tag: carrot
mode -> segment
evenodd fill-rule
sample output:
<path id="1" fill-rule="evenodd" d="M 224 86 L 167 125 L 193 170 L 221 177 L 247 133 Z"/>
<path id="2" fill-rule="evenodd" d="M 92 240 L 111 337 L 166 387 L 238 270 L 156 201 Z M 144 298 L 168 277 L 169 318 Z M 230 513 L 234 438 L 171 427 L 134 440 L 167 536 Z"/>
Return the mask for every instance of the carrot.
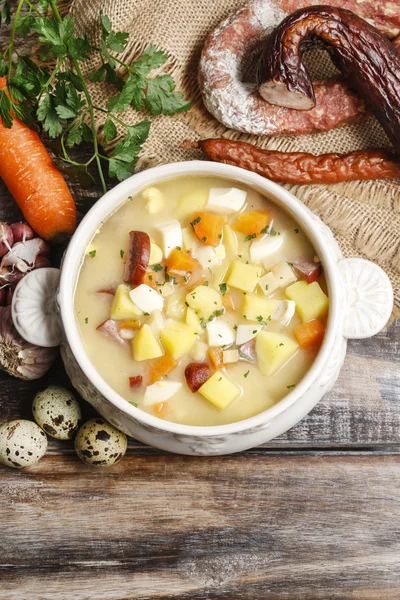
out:
<path id="1" fill-rule="evenodd" d="M 72 234 L 76 227 L 76 209 L 74 201 L 63 177 L 53 164 L 50 156 L 37 134 L 14 117 L 12 127 L 7 129 L 0 120 L 0 175 L 22 212 L 25 218 L 39 236 L 47 240 L 56 241 Z M 6 86 L 6 77 L 1 77 L 0 82 L 0 90 Z"/>
<path id="2" fill-rule="evenodd" d="M 166 354 L 159 358 L 154 365 L 155 370 L 159 375 L 164 376 L 168 374 L 177 366 L 177 362 L 168 354 Z"/>
<path id="3" fill-rule="evenodd" d="M 156 274 L 153 272 L 146 272 L 143 277 L 142 279 L 142 283 L 148 285 L 149 287 L 156 288 Z"/>
<path id="4" fill-rule="evenodd" d="M 119 321 L 118 324 L 119 329 L 126 329 L 137 330 L 141 328 L 141 324 L 139 321 L 131 319 L 126 319 L 128 320 Z"/>
<path id="5" fill-rule="evenodd" d="M 148 386 L 153 384 L 161 379 L 161 375 L 157 372 L 154 366 L 150 365 L 147 369 L 146 378 L 146 383 Z"/>
<path id="6" fill-rule="evenodd" d="M 166 265 L 168 273 L 192 272 L 195 268 L 199 266 L 198 261 L 192 257 L 187 253 L 177 248 L 175 248 L 168 257 L 166 261 Z"/>
<path id="7" fill-rule="evenodd" d="M 213 367 L 217 370 L 222 368 L 224 367 L 223 358 L 223 352 L 221 348 L 210 348 L 208 351 L 208 355 L 211 363 Z"/>
<path id="8" fill-rule="evenodd" d="M 191 224 L 197 237 L 203 242 L 207 244 L 215 247 L 220 244 L 222 237 L 222 232 L 225 219 L 221 216 L 210 213 L 202 212 L 195 212 Z"/>
<path id="9" fill-rule="evenodd" d="M 301 348 L 306 349 L 321 343 L 324 337 L 325 332 L 325 328 L 322 322 L 318 319 L 314 319 L 314 320 L 296 325 L 294 328 L 294 334 Z"/>
<path id="10" fill-rule="evenodd" d="M 233 226 L 235 230 L 242 233 L 247 236 L 249 235 L 256 237 L 261 234 L 263 230 L 267 227 L 270 222 L 270 216 L 268 213 L 259 211 L 250 211 L 241 213 Z"/>

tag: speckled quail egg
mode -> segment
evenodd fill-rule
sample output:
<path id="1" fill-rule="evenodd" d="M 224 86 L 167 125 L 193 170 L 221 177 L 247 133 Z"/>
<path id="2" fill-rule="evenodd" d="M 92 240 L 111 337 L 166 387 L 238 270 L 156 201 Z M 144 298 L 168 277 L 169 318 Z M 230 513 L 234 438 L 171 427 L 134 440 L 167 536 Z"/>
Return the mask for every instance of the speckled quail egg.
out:
<path id="1" fill-rule="evenodd" d="M 79 405 L 73 394 L 67 389 L 57 386 L 51 386 L 36 394 L 33 403 L 32 410 L 34 418 L 38 425 L 48 434 L 54 438 L 61 440 L 67 440 L 73 438 L 78 429 L 81 418 L 81 410 Z"/>
<path id="2" fill-rule="evenodd" d="M 0 426 L 0 462 L 5 465 L 14 468 L 21 468 L 30 466 L 35 464 L 42 458 L 46 451 L 47 447 L 47 439 L 46 435 L 38 425 L 32 421 L 19 419 L 5 423 Z"/>
<path id="3" fill-rule="evenodd" d="M 100 417 L 96 417 L 83 424 L 79 430 L 75 438 L 75 449 L 79 457 L 82 461 L 95 466 L 109 466 L 118 462 L 125 454 L 127 447 L 127 439 L 125 434 L 115 428 Z"/>

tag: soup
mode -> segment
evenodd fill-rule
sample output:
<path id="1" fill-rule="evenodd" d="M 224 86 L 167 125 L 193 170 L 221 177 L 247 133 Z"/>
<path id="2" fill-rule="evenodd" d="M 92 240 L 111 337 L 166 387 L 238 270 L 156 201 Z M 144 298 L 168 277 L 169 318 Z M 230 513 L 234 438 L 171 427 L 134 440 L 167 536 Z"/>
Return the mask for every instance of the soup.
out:
<path id="1" fill-rule="evenodd" d="M 313 247 L 298 223 L 256 191 L 236 182 L 217 178 L 192 176 L 173 179 L 146 189 L 125 203 L 101 225 L 86 251 L 80 270 L 75 293 L 75 313 L 84 345 L 91 362 L 105 381 L 128 402 L 159 418 L 182 424 L 206 426 L 232 423 L 258 414 L 281 400 L 300 382 L 312 364 L 323 339 L 328 311 L 328 300 L 322 267 Z"/>

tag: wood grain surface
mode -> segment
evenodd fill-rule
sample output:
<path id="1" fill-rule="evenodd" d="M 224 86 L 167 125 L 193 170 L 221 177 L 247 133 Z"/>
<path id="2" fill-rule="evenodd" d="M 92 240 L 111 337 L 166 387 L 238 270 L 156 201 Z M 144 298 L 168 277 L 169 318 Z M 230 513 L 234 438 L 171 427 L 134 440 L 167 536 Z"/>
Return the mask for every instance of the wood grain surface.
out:
<path id="1" fill-rule="evenodd" d="M 92 469 L 78 461 L 71 442 L 49 441 L 49 452 L 39 464 L 22 472 L 0 466 L 0 600 L 266 600 L 400 600 L 400 319 L 374 338 L 350 342 L 344 366 L 335 387 L 300 424 L 274 441 L 235 457 L 207 458 L 174 457 L 130 440 L 128 453 L 121 463 L 110 469 Z M 18 417 L 31 418 L 31 403 L 36 392 L 52 383 L 71 387 L 59 358 L 45 377 L 32 383 L 14 379 L 0 371 L 0 423 Z M 13 221 L 21 216 L 4 186 L 0 181 L 0 220 Z M 71 183 L 75 198 L 100 195 L 98 189 L 87 191 Z M 93 409 L 83 402 L 84 416 L 92 416 Z"/>

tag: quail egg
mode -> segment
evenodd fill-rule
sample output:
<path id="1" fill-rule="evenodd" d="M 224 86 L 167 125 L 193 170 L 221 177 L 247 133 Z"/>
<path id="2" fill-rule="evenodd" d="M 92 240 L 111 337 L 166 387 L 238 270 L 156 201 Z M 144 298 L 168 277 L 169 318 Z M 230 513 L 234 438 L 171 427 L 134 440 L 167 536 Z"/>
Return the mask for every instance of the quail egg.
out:
<path id="1" fill-rule="evenodd" d="M 73 394 L 67 389 L 57 386 L 51 386 L 36 394 L 33 403 L 32 410 L 34 418 L 38 425 L 48 434 L 54 438 L 61 440 L 65 440 L 72 439 L 78 429 L 81 418 L 81 410 L 79 405 Z"/>
<path id="2" fill-rule="evenodd" d="M 36 464 L 42 458 L 46 451 L 47 447 L 47 439 L 46 435 L 38 425 L 32 421 L 19 419 L 8 422 L 0 426 L 0 462 L 5 465 L 14 468 L 21 468 L 30 466 Z"/>
<path id="3" fill-rule="evenodd" d="M 125 454 L 127 447 L 127 439 L 125 434 L 115 428 L 106 421 L 99 417 L 96 417 L 83 424 L 79 430 L 75 438 L 75 449 L 79 457 L 82 461 L 95 466 L 109 466 L 118 462 Z"/>

